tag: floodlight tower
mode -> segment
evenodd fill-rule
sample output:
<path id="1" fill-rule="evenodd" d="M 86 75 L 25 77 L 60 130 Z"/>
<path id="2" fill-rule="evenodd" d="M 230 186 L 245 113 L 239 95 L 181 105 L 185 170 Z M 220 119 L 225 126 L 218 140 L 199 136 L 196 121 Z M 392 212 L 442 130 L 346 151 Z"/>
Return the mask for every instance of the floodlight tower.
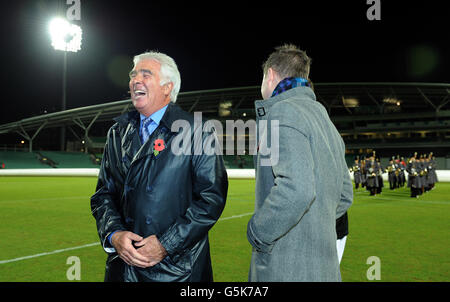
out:
<path id="1" fill-rule="evenodd" d="M 50 21 L 49 30 L 53 46 L 55 50 L 59 50 L 64 52 L 63 71 L 63 83 L 61 107 L 62 111 L 66 110 L 66 85 L 67 63 L 67 52 L 76 52 L 81 49 L 82 29 L 78 26 L 70 23 L 66 20 L 62 18 L 56 18 Z M 61 142 L 61 151 L 65 151 L 65 127 L 62 125 L 60 138 Z"/>

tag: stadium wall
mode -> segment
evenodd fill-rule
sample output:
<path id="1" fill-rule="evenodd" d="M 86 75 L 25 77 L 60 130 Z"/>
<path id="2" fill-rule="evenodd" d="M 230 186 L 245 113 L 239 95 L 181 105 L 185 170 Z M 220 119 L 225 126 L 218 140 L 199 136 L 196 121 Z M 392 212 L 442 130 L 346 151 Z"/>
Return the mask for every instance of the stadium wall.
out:
<path id="1" fill-rule="evenodd" d="M 99 168 L 59 168 L 57 169 L 0 169 L 0 176 L 88 176 L 97 177 L 99 172 Z M 246 179 L 255 177 L 255 173 L 254 169 L 227 169 L 228 177 L 232 179 Z M 437 175 L 439 182 L 450 182 L 450 170 L 436 170 Z M 387 173 L 383 173 L 383 179 L 387 182 Z M 353 173 L 350 173 L 352 181 L 353 179 Z"/>

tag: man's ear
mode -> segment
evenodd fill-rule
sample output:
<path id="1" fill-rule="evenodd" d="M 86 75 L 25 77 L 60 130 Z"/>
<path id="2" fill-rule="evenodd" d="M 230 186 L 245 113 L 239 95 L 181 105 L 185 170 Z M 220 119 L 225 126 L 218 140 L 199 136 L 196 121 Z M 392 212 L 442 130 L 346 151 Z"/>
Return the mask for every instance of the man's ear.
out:
<path id="1" fill-rule="evenodd" d="M 170 94 L 172 90 L 174 85 L 173 86 L 173 82 L 169 82 L 165 84 L 164 85 L 164 93 L 166 96 L 170 95 Z"/>
<path id="2" fill-rule="evenodd" d="M 267 81 L 268 83 L 272 83 L 274 78 L 274 70 L 272 68 L 268 68 L 267 73 Z"/>
<path id="3" fill-rule="evenodd" d="M 267 75 L 267 80 L 270 87 L 274 87 L 275 88 L 281 80 L 278 74 L 274 69 L 270 68 L 268 68 Z"/>

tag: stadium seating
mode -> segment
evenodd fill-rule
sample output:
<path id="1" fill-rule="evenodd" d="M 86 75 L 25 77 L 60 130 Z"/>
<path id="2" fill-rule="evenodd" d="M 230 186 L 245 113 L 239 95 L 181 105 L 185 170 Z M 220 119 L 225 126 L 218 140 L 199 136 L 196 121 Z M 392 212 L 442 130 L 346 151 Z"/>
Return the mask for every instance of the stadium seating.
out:
<path id="1" fill-rule="evenodd" d="M 78 152 L 71 152 L 49 151 L 41 151 L 41 154 L 52 160 L 57 163 L 57 168 L 98 168 L 99 166 L 93 163 L 91 159 L 89 154 L 82 153 Z"/>
<path id="2" fill-rule="evenodd" d="M 251 155 L 240 155 L 240 157 L 239 161 L 236 155 L 224 155 L 223 157 L 226 169 L 253 169 L 254 167 L 253 156 Z"/>
<path id="3" fill-rule="evenodd" d="M 0 151 L 0 161 L 5 164 L 5 169 L 22 169 L 41 168 L 39 169 L 46 168 L 52 168 L 49 166 L 41 163 L 38 159 L 35 153 L 23 152 Z"/>
<path id="4" fill-rule="evenodd" d="M 27 152 L 0 151 L 0 161 L 5 163 L 5 169 L 37 169 L 48 168 L 52 169 L 52 165 L 45 163 L 51 162 L 55 162 L 54 168 L 96 168 L 100 167 L 92 159 L 90 154 L 88 154 L 77 152 L 63 152 L 53 151 Z"/>

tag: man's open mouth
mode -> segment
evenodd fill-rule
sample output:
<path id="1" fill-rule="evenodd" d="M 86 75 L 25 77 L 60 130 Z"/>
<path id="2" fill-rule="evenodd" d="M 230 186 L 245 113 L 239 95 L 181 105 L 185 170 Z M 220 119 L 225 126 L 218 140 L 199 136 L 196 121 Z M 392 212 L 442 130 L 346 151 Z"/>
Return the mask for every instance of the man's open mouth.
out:
<path id="1" fill-rule="evenodd" d="M 134 90 L 134 93 L 135 97 L 138 97 L 146 95 L 146 91 L 140 90 Z"/>

